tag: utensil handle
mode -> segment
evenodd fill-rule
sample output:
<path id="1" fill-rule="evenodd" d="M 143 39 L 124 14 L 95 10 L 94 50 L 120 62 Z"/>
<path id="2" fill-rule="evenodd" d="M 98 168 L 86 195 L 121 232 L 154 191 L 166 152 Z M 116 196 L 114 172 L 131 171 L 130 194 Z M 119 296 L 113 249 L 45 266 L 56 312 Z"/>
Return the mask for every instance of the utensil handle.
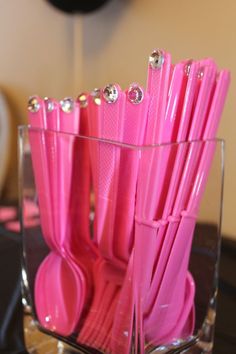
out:
<path id="1" fill-rule="evenodd" d="M 201 81 L 196 103 L 194 109 L 194 113 L 191 124 L 190 129 L 188 136 L 188 140 L 192 141 L 200 139 L 203 137 L 203 130 L 207 120 L 207 111 L 211 98 L 211 94 L 214 86 L 216 71 L 215 66 L 207 66 L 203 68 L 203 75 Z M 185 163 L 183 167 L 183 173 L 181 178 L 180 183 L 173 210 L 173 215 L 175 216 L 180 214 L 181 210 L 185 209 L 191 190 L 191 185 L 193 177 L 196 172 L 197 164 L 198 166 L 201 150 L 201 144 L 196 142 L 190 143 L 190 144 Z M 182 158 L 180 155 L 180 159 Z"/>
<path id="2" fill-rule="evenodd" d="M 115 252 L 118 258 L 128 262 L 133 243 L 134 235 L 134 219 L 137 181 L 139 164 L 139 151 L 136 149 L 121 148 L 120 155 L 119 182 L 118 187 L 116 213 L 115 224 L 115 228 L 116 232 L 114 236 Z M 142 93 L 143 97 L 141 102 L 136 104 L 129 101 L 129 96 L 130 90 L 126 92 L 125 120 L 124 123 L 124 132 L 122 142 L 126 144 L 143 145 L 149 99 L 149 95 L 143 91 L 143 89 L 138 86 L 131 85 L 131 89 L 137 87 Z"/>
<path id="3" fill-rule="evenodd" d="M 145 217 L 156 220 L 162 216 L 164 205 L 163 205 L 165 198 L 164 193 L 167 193 L 168 180 L 170 179 L 170 174 L 168 174 L 168 166 L 171 154 L 171 146 L 167 146 L 154 147 L 150 154 L 145 153 L 150 165 L 148 168 L 150 172 L 147 178 L 147 184 L 149 187 L 147 188 L 146 199 L 144 202 L 144 208 L 146 208 Z M 161 143 L 167 143 L 172 141 L 173 136 L 177 131 L 179 123 L 178 111 L 178 107 L 181 96 L 181 88 L 184 77 L 184 63 L 177 64 L 173 71 L 168 97 L 167 107 L 165 115 L 161 118 L 162 130 L 162 134 L 160 134 Z"/>
<path id="4" fill-rule="evenodd" d="M 203 151 L 201 155 L 201 158 L 194 181 L 194 183 L 188 204 L 187 210 L 191 210 L 196 213 L 199 207 L 205 188 L 212 163 L 216 148 L 217 143 L 213 141 L 206 141 L 204 144 Z M 204 134 L 204 139 L 210 139 L 214 138 L 217 130 L 224 105 L 230 81 L 230 73 L 226 70 L 222 70 L 219 74 L 210 110 L 209 115 Z"/>

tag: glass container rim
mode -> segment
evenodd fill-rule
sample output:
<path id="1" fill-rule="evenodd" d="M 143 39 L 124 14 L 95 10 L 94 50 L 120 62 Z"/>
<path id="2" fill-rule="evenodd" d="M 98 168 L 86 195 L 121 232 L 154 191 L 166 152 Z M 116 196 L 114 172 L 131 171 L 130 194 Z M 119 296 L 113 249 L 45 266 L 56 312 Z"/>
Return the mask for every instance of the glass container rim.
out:
<path id="1" fill-rule="evenodd" d="M 109 144 L 123 148 L 127 148 L 131 150 L 150 150 L 154 148 L 158 148 L 172 146 L 188 145 L 206 143 L 216 143 L 223 146 L 225 145 L 225 141 L 223 138 L 219 138 L 197 139 L 181 141 L 170 142 L 160 143 L 153 144 L 139 145 L 124 143 L 120 142 L 120 141 L 92 136 L 88 136 L 80 134 L 76 134 L 67 132 L 60 132 L 55 130 L 49 129 L 44 129 L 36 127 L 32 127 L 29 125 L 18 125 L 18 133 L 20 136 L 26 132 L 30 131 L 39 132 L 54 133 L 60 136 L 73 136 L 84 140 L 104 143 Z"/>

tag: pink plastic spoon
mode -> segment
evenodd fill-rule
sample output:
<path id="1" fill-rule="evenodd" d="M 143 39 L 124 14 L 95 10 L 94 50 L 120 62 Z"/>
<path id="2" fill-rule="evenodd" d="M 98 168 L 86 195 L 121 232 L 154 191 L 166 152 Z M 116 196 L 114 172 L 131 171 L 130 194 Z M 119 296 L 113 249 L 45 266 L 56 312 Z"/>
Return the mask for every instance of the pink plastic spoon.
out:
<path id="1" fill-rule="evenodd" d="M 104 258 L 104 262 L 106 263 L 105 259 L 109 260 L 113 264 L 124 269 L 124 263 L 114 256 L 113 244 L 115 215 L 118 184 L 120 156 L 120 146 L 99 141 L 95 146 L 97 150 L 92 150 L 92 163 L 97 164 L 93 169 L 98 179 L 94 181 L 95 186 L 94 189 L 97 194 L 95 197 L 96 237 L 98 244 L 99 251 Z M 125 99 L 125 95 L 117 85 L 107 85 L 103 91 L 103 97 L 101 97 L 100 105 L 97 109 L 97 136 L 104 139 L 121 141 L 123 132 Z M 90 344 L 97 348 L 101 345 L 101 339 L 96 335 L 102 333 L 101 320 L 106 314 L 109 309 L 109 305 L 117 289 L 117 283 L 106 286 L 103 296 L 102 302 L 99 304 L 99 308 L 94 310 L 94 316 L 92 320 L 90 315 L 85 322 L 84 326 L 83 335 L 80 335 L 79 339 Z M 98 279 L 96 276 L 95 281 L 101 282 L 106 280 L 107 275 L 106 272 Z M 90 320 L 97 324 L 97 331 L 91 331 Z M 93 294 L 96 298 L 97 293 Z"/>
<path id="2" fill-rule="evenodd" d="M 46 166 L 41 166 L 49 171 L 48 179 L 43 181 L 45 189 L 49 187 L 51 208 L 53 217 L 49 220 L 54 222 L 53 233 L 49 234 L 52 249 L 56 250 L 59 254 L 51 252 L 40 266 L 37 273 L 35 287 L 35 296 L 36 310 L 42 325 L 64 335 L 69 335 L 74 330 L 71 326 L 78 322 L 85 299 L 85 282 L 84 275 L 80 268 L 72 261 L 65 250 L 66 248 L 61 237 L 61 229 L 57 227 L 59 220 L 58 215 L 55 211 L 55 206 L 60 206 L 60 202 L 57 197 L 60 183 L 58 172 L 58 167 L 60 162 L 59 155 L 60 142 L 57 135 L 55 140 L 55 133 L 49 131 L 45 133 L 45 158 Z M 67 297 L 69 293 L 64 290 L 65 285 L 69 289 L 73 290 L 77 300 L 75 307 L 76 315 L 73 314 L 73 320 L 71 317 L 70 304 Z M 44 121 L 46 129 L 48 120 L 50 117 L 49 127 L 51 129 L 59 127 L 63 120 L 58 124 L 58 111 L 55 110 L 54 115 L 48 115 Z M 49 296 L 44 296 L 48 291 L 48 287 L 44 285 L 48 282 L 51 284 L 52 291 Z M 53 281 L 53 274 L 58 274 L 60 281 L 58 282 Z M 39 168 L 36 164 L 35 172 L 36 176 L 39 172 Z M 52 276 L 48 268 L 49 264 L 53 272 Z M 38 163 L 35 159 L 36 156 L 32 155 L 34 161 Z M 41 291 L 45 288 L 45 292 Z"/>
<path id="3" fill-rule="evenodd" d="M 48 256 L 43 261 L 38 269 L 35 281 L 35 301 L 37 314 L 41 325 L 45 328 L 49 330 L 65 336 L 70 335 L 75 329 L 82 312 L 85 298 L 84 284 L 85 280 L 81 278 L 81 271 L 77 272 L 77 268 L 67 260 L 56 253 L 50 252 Z"/>
<path id="4" fill-rule="evenodd" d="M 52 202 L 50 197 L 49 182 L 49 174 L 47 166 L 47 155 L 45 141 L 45 131 L 41 130 L 46 126 L 45 111 L 44 102 L 39 97 L 35 96 L 31 97 L 28 104 L 30 129 L 29 130 L 29 137 L 32 156 L 32 160 L 35 180 L 37 191 L 40 210 L 40 215 L 42 231 L 46 242 L 52 249 L 53 245 L 51 237 L 54 233 L 53 220 L 52 216 L 50 213 L 52 210 Z"/>

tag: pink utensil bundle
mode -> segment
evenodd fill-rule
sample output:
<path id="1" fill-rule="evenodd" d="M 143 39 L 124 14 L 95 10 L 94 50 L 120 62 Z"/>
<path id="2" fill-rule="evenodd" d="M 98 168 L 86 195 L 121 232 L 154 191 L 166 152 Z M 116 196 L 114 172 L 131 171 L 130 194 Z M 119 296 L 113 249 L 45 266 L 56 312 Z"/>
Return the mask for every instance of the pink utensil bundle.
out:
<path id="1" fill-rule="evenodd" d="M 186 338 L 193 333 L 195 322 L 194 298 L 195 294 L 195 282 L 188 268 L 192 242 L 196 220 L 216 148 L 215 137 L 227 94 L 230 78 L 228 70 L 218 70 L 213 59 L 183 61 L 173 66 L 170 54 L 161 50 L 154 50 L 149 59 L 147 86 L 146 90 L 135 83 L 124 91 L 116 84 L 108 85 L 103 89 L 96 89 L 92 92 L 81 94 L 76 101 L 66 98 L 60 102 L 47 98 L 31 97 L 29 101 L 29 135 L 43 237 L 50 251 L 39 267 L 35 278 L 34 297 L 36 312 L 41 326 L 62 336 L 68 337 L 73 334 L 74 342 L 97 349 L 105 353 L 129 353 L 135 333 L 135 352 L 145 353 L 145 347 L 170 343 L 179 338 Z"/>

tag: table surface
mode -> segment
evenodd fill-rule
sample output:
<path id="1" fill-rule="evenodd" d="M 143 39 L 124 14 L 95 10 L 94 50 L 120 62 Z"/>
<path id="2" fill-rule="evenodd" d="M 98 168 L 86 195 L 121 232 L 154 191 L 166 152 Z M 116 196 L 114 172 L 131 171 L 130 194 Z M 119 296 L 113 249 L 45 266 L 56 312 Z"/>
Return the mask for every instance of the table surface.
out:
<path id="1" fill-rule="evenodd" d="M 16 234 L 6 231 L 0 224 L 0 282 L 5 285 L 1 289 L 0 316 L 2 327 L 0 324 L 0 353 L 8 354 L 15 353 L 28 353 L 24 350 L 23 331 L 23 323 L 22 325 L 23 314 L 21 306 L 19 277 L 20 277 L 21 242 L 20 236 Z M 219 287 L 215 335 L 215 342 L 213 354 L 236 354 L 236 242 L 227 239 L 223 239 L 221 257 Z M 31 317 L 25 315 L 24 324 L 24 331 L 28 352 L 40 354 L 71 353 L 74 352 L 58 341 L 38 331 Z M 9 319 L 9 308 L 14 308 L 12 311 L 12 318 Z M 2 271 L 5 269 L 9 270 L 6 272 Z"/>

